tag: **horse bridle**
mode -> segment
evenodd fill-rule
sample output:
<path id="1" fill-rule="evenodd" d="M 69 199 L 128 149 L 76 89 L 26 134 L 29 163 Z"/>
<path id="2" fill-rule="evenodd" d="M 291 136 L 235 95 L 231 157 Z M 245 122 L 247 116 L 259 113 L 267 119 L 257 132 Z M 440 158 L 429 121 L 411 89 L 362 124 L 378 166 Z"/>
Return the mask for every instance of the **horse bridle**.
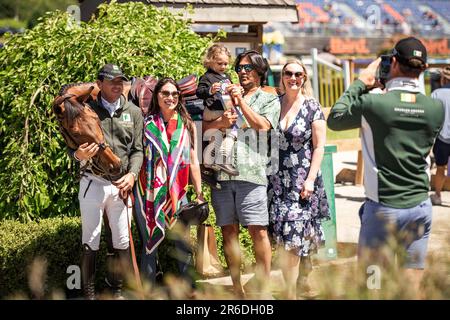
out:
<path id="1" fill-rule="evenodd" d="M 87 161 L 86 165 L 81 168 L 81 175 L 85 175 L 84 174 L 90 164 L 97 175 L 104 177 L 110 177 L 110 175 L 106 173 L 104 169 L 99 166 L 97 162 L 98 162 L 99 156 L 98 152 L 95 156 Z M 64 137 L 70 138 L 72 144 L 78 149 L 79 145 L 71 135 L 69 131 L 62 124 L 63 120 L 58 117 L 56 117 L 59 123 L 59 127 Z M 111 146 L 104 139 L 102 142 L 96 143 L 100 150 L 98 151 L 102 151 Z M 69 98 L 76 96 L 72 94 L 66 94 L 62 96 L 63 100 L 59 103 L 62 103 Z M 91 107 L 88 105 L 89 109 Z"/>

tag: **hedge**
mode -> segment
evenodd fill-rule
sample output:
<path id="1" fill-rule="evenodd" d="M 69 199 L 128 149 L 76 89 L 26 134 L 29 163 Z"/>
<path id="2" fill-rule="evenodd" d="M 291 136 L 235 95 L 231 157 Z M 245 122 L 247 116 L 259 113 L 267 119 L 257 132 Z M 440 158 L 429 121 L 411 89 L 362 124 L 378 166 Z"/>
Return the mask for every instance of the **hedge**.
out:
<path id="1" fill-rule="evenodd" d="M 59 217 L 55 218 L 48 218 L 26 223 L 10 220 L 0 221 L 0 299 L 7 299 L 16 296 L 23 298 L 34 298 L 28 284 L 30 267 L 35 258 L 41 258 L 46 261 L 47 269 L 44 285 L 45 297 L 50 298 L 52 293 L 59 291 L 65 293 L 66 298 L 75 298 L 81 295 L 80 290 L 69 290 L 66 286 L 66 281 L 71 274 L 67 272 L 67 268 L 72 265 L 80 265 L 81 249 L 81 221 L 79 217 Z M 97 263 L 96 283 L 99 290 L 103 290 L 106 286 L 103 280 L 106 274 L 106 245 L 103 231 Z M 170 241 L 164 241 L 159 248 L 159 257 L 164 273 L 176 272 L 176 261 L 167 254 L 171 252 Z M 241 235 L 244 266 L 254 262 L 250 238 L 245 230 Z M 215 227 L 219 257 L 222 264 L 225 268 L 225 260 L 223 256 L 222 240 L 219 227 Z M 136 253 L 139 259 L 141 244 L 136 229 L 133 223 L 133 236 L 135 243 Z M 194 247 L 196 244 L 196 227 L 192 227 L 191 232 Z M 214 224 L 214 214 L 211 214 L 208 221 Z"/>

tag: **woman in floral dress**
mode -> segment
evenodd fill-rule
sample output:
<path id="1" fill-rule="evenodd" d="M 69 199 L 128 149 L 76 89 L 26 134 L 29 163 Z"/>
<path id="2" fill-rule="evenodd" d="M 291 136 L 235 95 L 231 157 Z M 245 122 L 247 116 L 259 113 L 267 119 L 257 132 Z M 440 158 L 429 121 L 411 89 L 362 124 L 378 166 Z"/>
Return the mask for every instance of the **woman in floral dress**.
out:
<path id="1" fill-rule="evenodd" d="M 298 60 L 292 60 L 285 64 L 282 70 L 282 78 L 280 82 L 280 88 L 284 93 L 281 97 L 281 111 L 280 120 L 277 130 L 279 141 L 279 164 L 278 171 L 269 177 L 269 184 L 268 195 L 269 199 L 270 231 L 274 241 L 278 245 L 282 266 L 282 270 L 286 285 L 285 298 L 290 299 L 296 299 L 296 290 L 300 259 L 309 259 L 310 255 L 316 253 L 318 248 L 322 246 L 325 240 L 320 220 L 330 218 L 329 208 L 320 169 L 321 162 L 323 158 L 326 135 L 326 122 L 319 103 L 312 96 L 311 86 L 307 75 L 305 66 Z"/>

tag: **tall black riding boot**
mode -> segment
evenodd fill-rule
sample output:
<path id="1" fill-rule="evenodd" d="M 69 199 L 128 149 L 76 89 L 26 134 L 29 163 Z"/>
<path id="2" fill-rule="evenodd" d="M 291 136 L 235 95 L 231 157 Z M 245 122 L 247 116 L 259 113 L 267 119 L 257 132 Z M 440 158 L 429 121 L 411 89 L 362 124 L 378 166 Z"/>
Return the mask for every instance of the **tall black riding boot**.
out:
<path id="1" fill-rule="evenodd" d="M 110 279 L 111 277 L 111 286 L 114 299 L 125 299 L 122 295 L 123 284 L 124 282 L 124 277 L 128 276 L 131 271 L 130 256 L 130 249 L 129 248 L 125 249 L 114 249 L 115 252 L 114 257 L 114 263 L 112 267 L 111 274 Z"/>
<path id="2" fill-rule="evenodd" d="M 83 292 L 85 299 L 90 300 L 95 300 L 95 282 L 96 260 L 97 251 L 92 250 L 87 244 L 83 244 L 81 263 L 81 274 L 82 278 Z"/>

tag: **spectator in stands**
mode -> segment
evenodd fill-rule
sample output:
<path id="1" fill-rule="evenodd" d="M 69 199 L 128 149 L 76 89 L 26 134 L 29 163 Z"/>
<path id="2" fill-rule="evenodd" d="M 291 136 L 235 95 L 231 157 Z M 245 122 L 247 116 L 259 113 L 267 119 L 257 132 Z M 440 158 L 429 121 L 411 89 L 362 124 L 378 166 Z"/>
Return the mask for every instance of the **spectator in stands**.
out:
<path id="1" fill-rule="evenodd" d="M 435 193 L 431 195 L 431 200 L 433 205 L 442 205 L 441 195 L 441 191 L 444 185 L 446 177 L 445 176 L 445 166 L 449 163 L 450 155 L 450 66 L 446 66 L 441 72 L 441 87 L 432 92 L 431 97 L 442 101 L 445 108 L 445 118 L 443 126 L 434 144 L 433 151 L 437 168 L 434 182 Z"/>
<path id="2" fill-rule="evenodd" d="M 421 40 L 411 37 L 398 41 L 394 47 L 385 94 L 367 94 L 367 91 L 376 86 L 376 71 L 382 59 L 377 59 L 361 72 L 359 77 L 344 93 L 332 108 L 327 120 L 329 128 L 333 130 L 341 130 L 361 128 L 362 150 L 365 162 L 364 182 L 366 194 L 366 199 L 359 212 L 361 223 L 359 239 L 358 259 L 364 273 L 369 265 L 374 265 L 395 271 L 395 254 L 399 265 L 406 269 L 405 273 L 413 293 L 418 297 L 426 258 L 428 240 L 431 230 L 432 206 L 428 196 L 429 180 L 426 168 L 428 167 L 427 158 L 444 119 L 444 110 L 442 102 L 428 97 L 420 93 L 419 76 L 427 67 L 427 51 Z"/>
<path id="3" fill-rule="evenodd" d="M 338 66 L 341 66 L 342 64 L 341 60 L 331 53 L 331 49 L 329 45 L 325 45 L 323 48 L 322 52 L 318 54 L 318 57 L 330 63 L 334 64 Z"/>

